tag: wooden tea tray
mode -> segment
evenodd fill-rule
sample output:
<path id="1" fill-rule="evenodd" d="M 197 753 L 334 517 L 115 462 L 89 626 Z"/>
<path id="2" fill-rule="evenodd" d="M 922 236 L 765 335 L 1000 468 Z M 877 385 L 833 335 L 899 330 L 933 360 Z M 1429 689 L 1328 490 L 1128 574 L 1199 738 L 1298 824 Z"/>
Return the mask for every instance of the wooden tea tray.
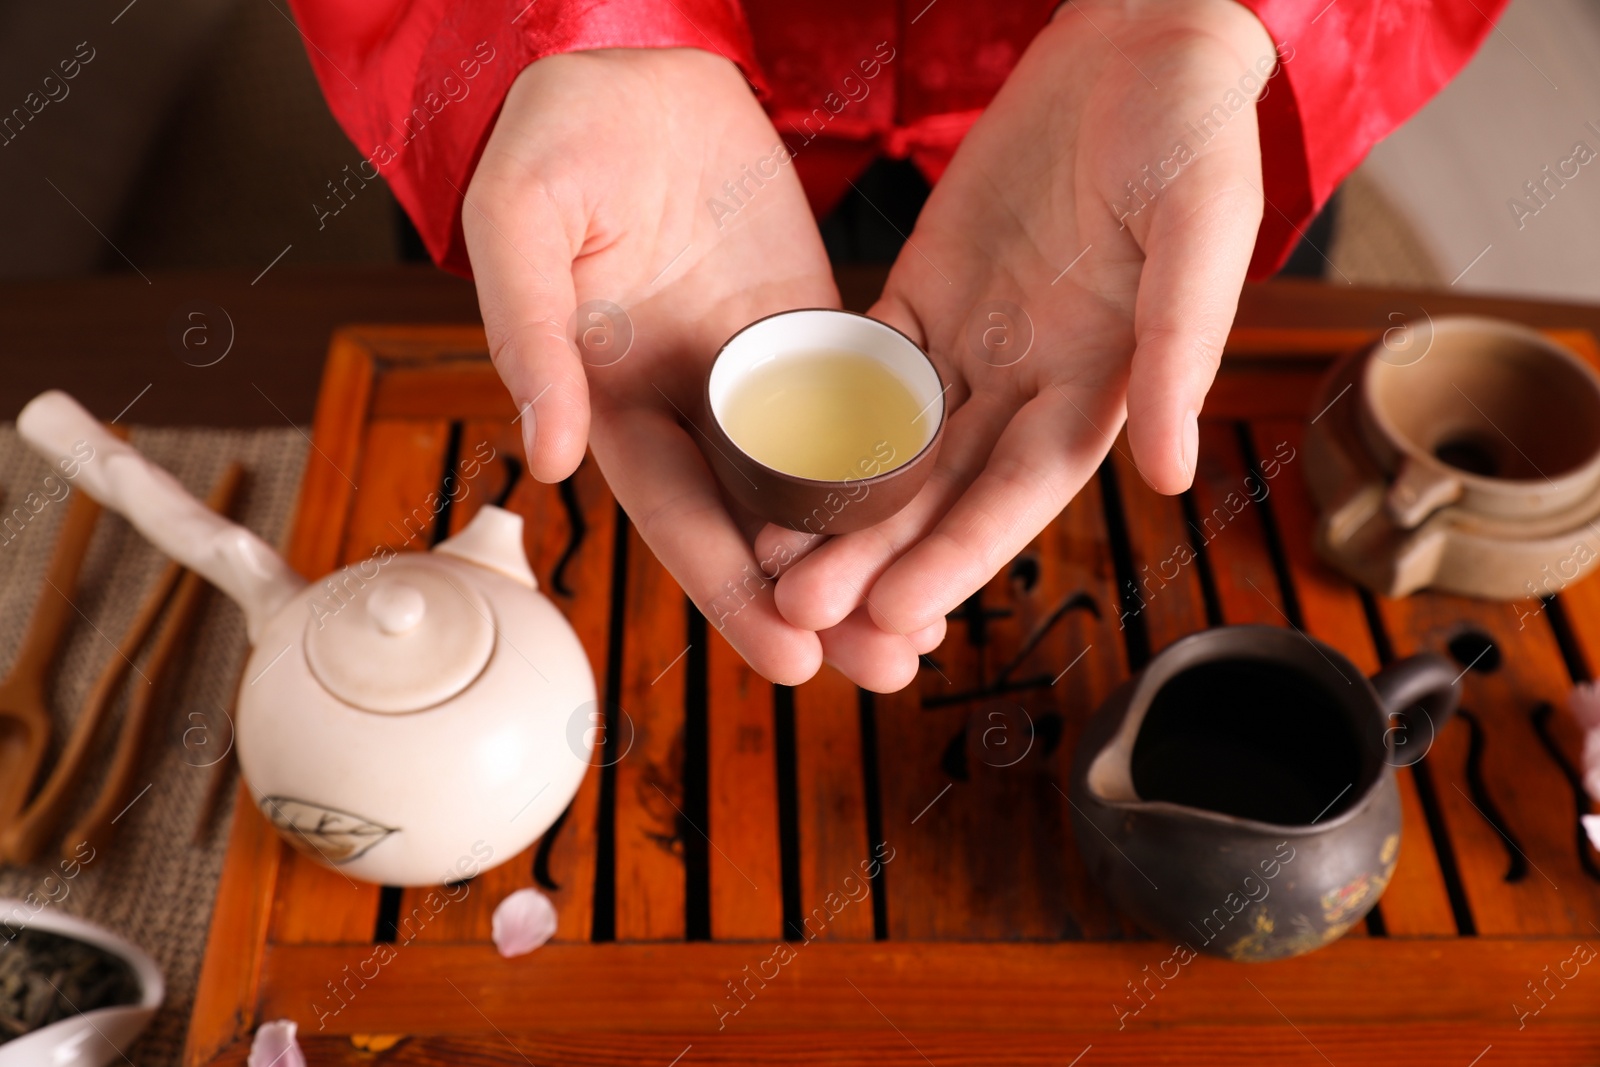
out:
<path id="1" fill-rule="evenodd" d="M 242 1064 L 258 1022 L 294 1018 L 310 1064 L 953 1064 L 1552 1064 L 1600 1062 L 1600 969 L 1572 963 L 1578 943 L 1600 944 L 1600 866 L 1580 835 L 1579 731 L 1560 706 L 1571 684 L 1600 665 L 1600 584 L 1585 581 L 1549 603 L 1493 604 L 1429 594 L 1395 602 L 1367 597 L 1314 560 L 1300 441 L 1313 385 L 1333 357 L 1372 338 L 1362 331 L 1237 331 L 1204 415 L 1198 484 L 1184 499 L 1154 495 L 1119 450 L 1043 535 L 952 618 L 948 638 L 908 692 L 867 696 L 830 671 L 795 690 L 775 688 L 752 673 L 693 608 L 616 507 L 591 459 L 562 487 L 517 481 L 507 504 L 525 516 L 534 572 L 580 634 L 608 700 L 634 728 L 627 754 L 591 771 L 564 819 L 534 848 L 449 894 L 356 884 L 283 846 L 247 800 L 234 818 L 185 1064 Z M 1327 949 L 1292 961 L 1251 966 L 1200 957 L 1160 986 L 1146 976 L 1171 972 L 1172 945 L 1147 939 L 1115 914 L 1087 878 L 1075 851 L 1065 789 L 1070 756 L 1086 716 L 1123 677 L 1175 638 L 1212 624 L 1299 625 L 1373 672 L 1384 659 L 1426 649 L 1483 659 L 1463 676 L 1464 709 L 1418 766 L 1400 773 L 1406 830 L 1397 874 L 1370 921 Z M 317 577 L 382 545 L 423 547 L 507 489 L 503 456 L 519 454 L 514 411 L 473 328 L 359 328 L 339 333 L 331 346 L 290 554 L 300 571 Z M 503 961 L 490 943 L 491 911 L 508 891 L 538 884 L 559 906 L 558 939 L 527 957 Z M 1126 588 L 1184 544 L 1199 552 L 1120 626 Z M 1257 461 L 1289 452 L 1264 501 L 1234 508 Z M 868 892 L 859 874 L 876 850 L 883 863 Z M 1589 334 L 1559 336 L 1600 361 Z"/>

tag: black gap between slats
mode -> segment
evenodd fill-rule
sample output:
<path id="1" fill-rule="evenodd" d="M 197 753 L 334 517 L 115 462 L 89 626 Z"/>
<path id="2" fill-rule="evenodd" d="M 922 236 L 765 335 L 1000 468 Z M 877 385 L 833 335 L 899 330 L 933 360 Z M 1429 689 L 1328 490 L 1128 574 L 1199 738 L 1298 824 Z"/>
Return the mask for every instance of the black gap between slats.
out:
<path id="1" fill-rule="evenodd" d="M 1544 612 L 1556 640 L 1569 675 L 1574 684 L 1591 681 L 1591 675 L 1575 636 L 1563 602 L 1558 596 L 1543 599 Z"/>
<path id="2" fill-rule="evenodd" d="M 453 421 L 450 426 L 439 490 L 440 508 L 436 516 L 429 547 L 438 544 L 449 537 L 454 498 L 460 493 L 457 470 L 464 425 L 459 421 Z"/>
<path id="3" fill-rule="evenodd" d="M 592 942 L 615 941 L 616 860 L 615 847 L 616 761 L 608 756 L 599 767 L 600 787 L 597 808 L 595 877 L 591 935 Z M 620 505 L 615 505 L 614 537 L 608 624 L 607 666 L 602 697 L 606 718 L 606 740 L 612 742 L 625 736 L 616 723 L 624 650 L 629 528 L 627 516 Z"/>
<path id="4" fill-rule="evenodd" d="M 457 471 L 464 424 L 458 420 L 450 423 L 438 491 L 440 504 L 429 540 L 430 548 L 449 537 L 454 497 L 459 494 L 458 475 Z M 385 885 L 380 888 L 373 940 L 379 943 L 393 943 L 397 938 L 403 891 L 401 887 Z"/>
<path id="5" fill-rule="evenodd" d="M 1555 637 L 1571 681 L 1576 684 L 1592 681 L 1590 671 L 1578 644 L 1563 602 L 1557 597 L 1543 598 L 1544 613 Z M 1583 785 L 1580 772 L 1569 763 L 1548 728 L 1549 705 L 1534 712 L 1536 729 L 1552 759 L 1560 766 L 1573 792 L 1578 820 L 1589 811 L 1589 798 Z M 1581 821 L 1576 821 L 1575 839 L 1580 866 L 1591 879 L 1600 881 L 1600 865 L 1596 861 Z"/>
<path id="6" fill-rule="evenodd" d="M 708 643 L 705 617 L 686 596 L 684 602 L 690 646 L 687 655 L 682 783 L 683 818 L 688 825 L 679 827 L 685 866 L 685 923 L 686 941 L 710 940 L 711 935 L 711 910 L 709 876 L 709 749 L 708 726 Z"/>
<path id="7" fill-rule="evenodd" d="M 1150 659 L 1149 638 L 1137 591 L 1137 582 L 1129 535 L 1118 480 L 1110 457 L 1102 461 L 1098 473 L 1101 489 L 1104 517 L 1119 597 L 1116 607 L 1130 671 L 1136 672 L 1144 667 Z"/>
<path id="8" fill-rule="evenodd" d="M 1180 504 L 1190 541 L 1200 582 L 1208 627 L 1217 627 L 1225 624 L 1214 574 L 1208 552 L 1208 545 L 1192 489 L 1181 494 Z"/>
<path id="9" fill-rule="evenodd" d="M 1410 766 L 1440 867 L 1452 913 L 1460 936 L 1475 936 L 1477 932 L 1462 880 L 1458 861 L 1444 820 L 1428 762 L 1425 757 Z M 1395 660 L 1394 649 L 1374 596 L 1364 588 L 1358 588 L 1365 617 L 1381 663 L 1387 665 Z M 1401 767 L 1396 773 L 1405 773 Z"/>
<path id="10" fill-rule="evenodd" d="M 1269 491 L 1262 496 L 1257 505 L 1261 510 L 1265 540 L 1283 601 L 1283 612 L 1294 628 L 1304 631 L 1304 621 L 1296 587 L 1292 575 L 1292 570 L 1275 515 L 1272 495 Z M 1262 472 L 1248 423 L 1241 421 L 1235 425 L 1237 439 L 1249 474 L 1255 478 L 1258 485 L 1265 486 L 1270 482 Z"/>
<path id="11" fill-rule="evenodd" d="M 872 695 L 864 690 L 858 690 L 858 700 L 863 780 L 869 853 L 884 840 L 875 707 Z M 886 866 L 879 864 L 877 875 L 870 879 L 874 924 L 874 940 L 881 941 L 888 939 L 886 885 Z"/>
<path id="12" fill-rule="evenodd" d="M 804 937 L 802 921 L 797 749 L 794 701 L 794 689 L 776 684 L 773 688 L 774 700 L 774 740 L 778 807 L 782 910 L 785 939 L 799 940 Z"/>

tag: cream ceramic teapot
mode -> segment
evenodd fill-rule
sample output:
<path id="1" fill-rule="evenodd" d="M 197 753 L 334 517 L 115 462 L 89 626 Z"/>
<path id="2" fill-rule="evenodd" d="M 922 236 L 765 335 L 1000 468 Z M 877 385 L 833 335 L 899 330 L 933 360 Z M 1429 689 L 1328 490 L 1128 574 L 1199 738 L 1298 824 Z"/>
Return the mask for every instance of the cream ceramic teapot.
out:
<path id="1" fill-rule="evenodd" d="M 580 727 L 597 696 L 593 676 L 576 634 L 553 604 L 539 593 L 523 549 L 521 516 L 485 505 L 465 528 L 429 552 L 381 554 L 309 584 L 256 535 L 204 508 L 170 475 L 114 436 L 64 392 L 50 391 L 29 402 L 16 421 L 23 439 L 52 462 L 80 451 L 76 487 L 120 514 L 160 549 L 213 583 L 242 607 L 252 648 L 236 704 L 236 746 L 245 783 L 261 811 L 293 846 L 350 876 L 389 885 L 435 885 L 506 861 L 522 851 L 550 826 L 576 793 L 589 761 L 590 734 Z M 81 461 L 83 443 L 93 448 L 92 460 Z"/>

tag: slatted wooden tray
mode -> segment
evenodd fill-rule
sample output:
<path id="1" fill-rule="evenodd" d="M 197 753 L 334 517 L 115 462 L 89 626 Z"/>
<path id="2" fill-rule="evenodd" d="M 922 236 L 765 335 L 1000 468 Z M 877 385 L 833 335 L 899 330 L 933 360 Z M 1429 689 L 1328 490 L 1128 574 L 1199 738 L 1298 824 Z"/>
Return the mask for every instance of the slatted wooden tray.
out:
<path id="1" fill-rule="evenodd" d="M 242 1064 L 256 1023 L 292 1017 L 312 1064 L 1076 1063 L 1593 1063 L 1600 1059 L 1600 971 L 1570 975 L 1576 942 L 1600 943 L 1600 867 L 1580 836 L 1579 735 L 1560 705 L 1571 683 L 1600 664 L 1600 584 L 1586 581 L 1547 603 L 1491 604 L 1428 594 L 1397 601 L 1368 598 L 1315 561 L 1300 446 L 1312 386 L 1333 357 L 1371 338 L 1356 331 L 1237 332 L 1204 416 L 1198 484 L 1179 500 L 1153 494 L 1118 451 L 1047 532 L 959 612 L 915 687 L 893 696 L 865 696 L 831 671 L 792 691 L 755 676 L 689 604 L 614 504 L 591 460 L 560 488 L 517 481 L 506 504 L 525 516 L 534 571 L 579 632 L 615 717 L 633 725 L 630 751 L 591 772 L 564 819 L 533 849 L 450 894 L 354 884 L 282 846 L 248 802 L 235 818 L 185 1063 Z M 1367 669 L 1417 650 L 1498 648 L 1463 677 L 1465 709 L 1419 766 L 1401 773 L 1405 838 L 1395 880 L 1363 930 L 1300 960 L 1251 966 L 1200 958 L 1160 988 L 1145 980 L 1173 951 L 1122 922 L 1087 879 L 1075 852 L 1064 783 L 1084 718 L 1129 671 L 1180 635 L 1223 622 L 1302 626 Z M 291 553 L 306 575 L 454 530 L 508 488 L 506 465 L 468 461 L 518 451 L 513 412 L 474 329 L 358 328 L 333 341 Z M 489 942 L 491 910 L 509 890 L 538 884 L 560 908 L 557 941 L 522 959 L 502 961 Z M 1267 497 L 1217 525 L 1259 458 L 1288 456 Z M 1183 543 L 1199 554 L 1142 606 L 1123 594 Z M 886 861 L 866 893 L 859 871 L 875 854 Z M 1600 357 L 1589 335 L 1562 335 L 1591 358 Z M 1018 731 L 999 748 L 995 724 Z"/>

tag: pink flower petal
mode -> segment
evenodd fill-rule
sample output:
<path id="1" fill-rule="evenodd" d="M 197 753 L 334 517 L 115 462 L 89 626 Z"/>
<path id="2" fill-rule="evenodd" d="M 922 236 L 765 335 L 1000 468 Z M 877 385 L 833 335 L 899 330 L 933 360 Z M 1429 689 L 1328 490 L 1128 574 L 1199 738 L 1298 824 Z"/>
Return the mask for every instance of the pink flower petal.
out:
<path id="1" fill-rule="evenodd" d="M 511 893 L 496 907 L 492 921 L 492 936 L 498 950 L 503 957 L 510 958 L 531 952 L 545 943 L 555 934 L 557 927 L 557 915 L 555 907 L 547 897 L 533 888 L 525 888 Z"/>
<path id="2" fill-rule="evenodd" d="M 283 1019 L 261 1024 L 256 1030 L 247 1062 L 247 1067 L 307 1067 L 307 1062 L 296 1041 L 297 1024 L 291 1020 Z"/>
<path id="3" fill-rule="evenodd" d="M 1591 844 L 1596 850 L 1600 850 L 1600 815 L 1585 815 L 1581 817 L 1581 822 L 1589 838 Z"/>
<path id="4" fill-rule="evenodd" d="M 1591 731 L 1600 729 L 1600 684 L 1588 682 L 1576 685 L 1569 694 L 1567 707 L 1582 727 Z"/>

